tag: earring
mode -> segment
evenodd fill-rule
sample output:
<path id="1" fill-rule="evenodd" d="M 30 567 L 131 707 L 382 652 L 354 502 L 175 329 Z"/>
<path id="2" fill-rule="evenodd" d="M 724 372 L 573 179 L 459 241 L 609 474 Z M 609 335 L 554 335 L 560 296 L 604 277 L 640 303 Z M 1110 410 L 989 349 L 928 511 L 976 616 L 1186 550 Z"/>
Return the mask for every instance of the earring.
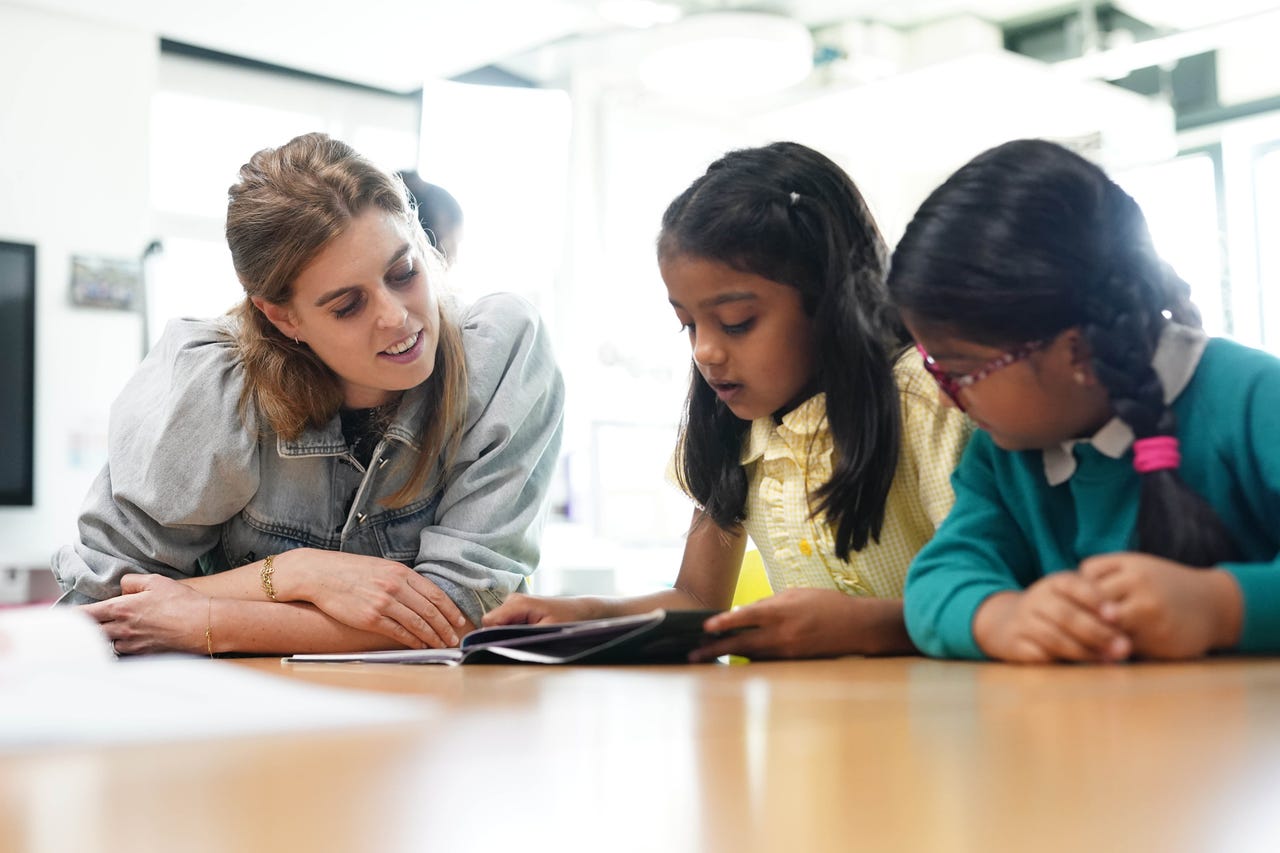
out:
<path id="1" fill-rule="evenodd" d="M 1083 370 L 1077 369 L 1074 373 L 1074 379 L 1076 383 L 1080 385 L 1084 385 L 1086 381 L 1086 376 Z"/>
<path id="2" fill-rule="evenodd" d="M 299 346 L 301 345 L 299 340 L 296 336 L 293 338 L 295 345 Z"/>

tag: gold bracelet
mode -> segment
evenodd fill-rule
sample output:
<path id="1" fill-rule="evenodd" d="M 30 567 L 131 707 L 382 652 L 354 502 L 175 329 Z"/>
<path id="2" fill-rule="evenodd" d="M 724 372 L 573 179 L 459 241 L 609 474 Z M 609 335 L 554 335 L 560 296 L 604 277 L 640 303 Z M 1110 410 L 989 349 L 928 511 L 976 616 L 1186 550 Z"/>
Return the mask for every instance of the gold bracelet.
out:
<path id="1" fill-rule="evenodd" d="M 273 554 L 266 557 L 263 562 L 260 575 L 262 589 L 271 601 L 278 601 L 272 582 L 272 575 L 274 571 L 274 567 L 273 563 L 276 555 Z"/>
<path id="2" fill-rule="evenodd" d="M 212 600 L 212 595 L 208 599 L 208 608 L 207 625 L 205 635 L 208 654 L 211 660 L 214 658 L 211 635 L 211 622 Z"/>

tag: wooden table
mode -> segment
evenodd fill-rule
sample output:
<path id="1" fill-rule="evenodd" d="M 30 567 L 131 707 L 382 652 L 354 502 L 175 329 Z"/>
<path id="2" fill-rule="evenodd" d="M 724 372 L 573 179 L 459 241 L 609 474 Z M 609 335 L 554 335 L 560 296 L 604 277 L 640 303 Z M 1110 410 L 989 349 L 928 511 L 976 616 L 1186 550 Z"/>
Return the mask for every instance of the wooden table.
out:
<path id="1" fill-rule="evenodd" d="M 1035 667 L 938 662 L 914 658 L 638 668 L 434 667 L 312 664 L 286 666 L 276 658 L 210 662 L 208 666 L 241 666 L 324 685 L 430 696 L 436 709 L 427 722 L 336 733 L 36 753 L 0 760 L 0 851 L 450 851 L 488 850 L 693 851 L 1171 851 L 1280 850 L 1280 660 L 1225 659 L 1193 664 Z"/>

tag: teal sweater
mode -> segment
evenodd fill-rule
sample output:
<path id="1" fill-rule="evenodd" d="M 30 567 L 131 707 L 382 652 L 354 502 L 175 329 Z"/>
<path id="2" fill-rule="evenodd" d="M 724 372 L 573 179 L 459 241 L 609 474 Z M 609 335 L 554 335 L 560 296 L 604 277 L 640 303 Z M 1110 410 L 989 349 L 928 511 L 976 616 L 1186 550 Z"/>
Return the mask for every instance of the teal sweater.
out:
<path id="1" fill-rule="evenodd" d="M 1085 557 L 1134 549 L 1139 479 L 1132 467 L 1132 449 L 1119 459 L 1109 458 L 1087 443 L 1074 446 L 1078 469 L 1067 482 L 1051 487 L 1045 478 L 1042 451 L 1003 451 L 981 430 L 975 434 L 952 478 L 956 499 L 952 512 L 910 566 L 905 591 L 905 618 L 911 638 L 924 653 L 940 657 L 984 658 L 972 634 L 973 617 L 984 599 L 997 592 L 1024 589 L 1047 573 L 1075 568 Z M 1280 358 L 1221 339 L 1209 340 L 1191 381 L 1172 404 L 1178 420 L 1182 480 L 1212 505 L 1242 551 L 1244 562 L 1221 565 L 1237 579 L 1244 597 L 1244 619 L 1239 651 L 1280 652 Z"/>

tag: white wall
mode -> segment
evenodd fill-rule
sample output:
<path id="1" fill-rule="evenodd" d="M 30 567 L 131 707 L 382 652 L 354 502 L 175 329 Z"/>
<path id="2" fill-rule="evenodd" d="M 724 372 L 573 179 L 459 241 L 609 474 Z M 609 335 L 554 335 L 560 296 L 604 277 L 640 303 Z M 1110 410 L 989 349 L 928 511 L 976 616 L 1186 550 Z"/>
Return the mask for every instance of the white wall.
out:
<path id="1" fill-rule="evenodd" d="M 71 255 L 136 258 L 149 240 L 147 191 L 149 114 L 159 49 L 155 35 L 0 4 L 0 239 L 33 243 L 37 246 L 36 403 L 36 479 L 34 508 L 0 508 L 0 566 L 45 565 L 52 550 L 72 538 L 78 508 L 105 455 L 105 424 L 109 403 L 136 365 L 141 352 L 141 323 L 136 315 L 71 307 L 67 295 Z"/>

